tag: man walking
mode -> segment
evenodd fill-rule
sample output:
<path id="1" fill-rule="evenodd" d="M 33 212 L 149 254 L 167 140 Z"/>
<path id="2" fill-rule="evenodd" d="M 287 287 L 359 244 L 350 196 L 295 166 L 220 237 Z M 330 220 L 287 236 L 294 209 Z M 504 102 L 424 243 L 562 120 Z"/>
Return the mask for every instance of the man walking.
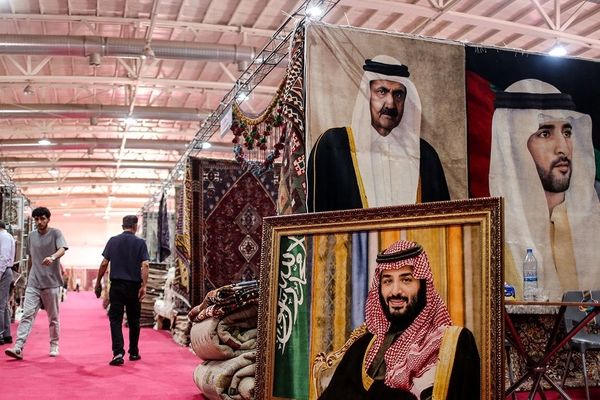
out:
<path id="1" fill-rule="evenodd" d="M 12 343 L 12 337 L 10 331 L 10 326 L 11 314 L 8 306 L 8 302 L 10 293 L 10 286 L 13 279 L 12 270 L 15 254 L 15 241 L 12 235 L 6 231 L 6 223 L 0 220 L 0 345 L 8 343 Z"/>
<path id="2" fill-rule="evenodd" d="M 60 296 L 63 284 L 59 258 L 63 256 L 68 248 L 67 244 L 60 230 L 48 226 L 51 215 L 50 210 L 45 207 L 38 207 L 31 212 L 37 229 L 29 233 L 27 250 L 28 260 L 28 283 L 26 289 L 22 316 L 17 332 L 17 336 L 14 347 L 6 350 L 4 354 L 19 360 L 23 359 L 23 348 L 30 333 L 37 313 L 42 305 L 47 312 L 49 323 L 50 349 L 49 354 L 53 358 L 59 355 L 59 310 Z"/>
<path id="3" fill-rule="evenodd" d="M 124 232 L 109 239 L 102 254 L 104 258 L 100 265 L 96 281 L 95 291 L 98 297 L 102 287 L 101 281 L 110 263 L 110 284 L 109 299 L 110 303 L 109 316 L 111 333 L 113 357 L 109 364 L 117 366 L 124 364 L 124 340 L 122 330 L 123 316 L 126 311 L 129 330 L 129 361 L 136 361 L 141 359 L 138 345 L 140 330 L 141 301 L 146 293 L 146 285 L 148 276 L 149 258 L 147 247 L 144 240 L 135 236 L 138 226 L 138 218 L 134 214 L 123 217 L 122 227 Z"/>

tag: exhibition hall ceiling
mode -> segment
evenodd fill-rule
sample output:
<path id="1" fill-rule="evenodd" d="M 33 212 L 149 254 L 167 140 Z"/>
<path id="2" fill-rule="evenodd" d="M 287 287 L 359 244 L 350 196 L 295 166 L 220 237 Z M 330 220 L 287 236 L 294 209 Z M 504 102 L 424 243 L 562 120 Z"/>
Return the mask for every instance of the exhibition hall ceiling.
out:
<path id="1" fill-rule="evenodd" d="M 211 149 L 199 150 L 201 143 L 190 144 L 198 134 L 205 119 L 215 111 L 249 65 L 260 63 L 256 57 L 286 20 L 290 20 L 274 39 L 279 39 L 289 33 L 306 9 L 306 2 L 287 0 L 0 0 L 0 158 L 3 181 L 9 177 L 32 202 L 34 206 L 44 205 L 59 213 L 81 217 L 98 216 L 110 217 L 138 211 L 171 180 L 177 177 L 182 158 L 189 154 L 213 158 L 233 158 L 231 138 L 216 133 L 210 137 Z M 545 53 L 560 43 L 569 56 L 595 60 L 600 59 L 600 4 L 596 1 L 560 0 L 342 0 L 323 2 L 334 8 L 322 19 L 326 23 L 394 32 Z M 284 73 L 283 62 L 268 74 L 243 102 L 242 107 L 247 113 L 259 113 L 271 100 Z"/>

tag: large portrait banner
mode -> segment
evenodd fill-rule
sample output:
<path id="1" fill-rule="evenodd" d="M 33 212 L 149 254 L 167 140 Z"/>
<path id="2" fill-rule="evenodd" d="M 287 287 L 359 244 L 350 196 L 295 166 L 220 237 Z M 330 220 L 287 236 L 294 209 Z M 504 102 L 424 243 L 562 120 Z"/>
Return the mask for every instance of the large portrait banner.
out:
<path id="1" fill-rule="evenodd" d="M 305 75 L 307 106 L 306 145 L 308 161 L 307 175 L 308 211 L 324 211 L 408 204 L 467 198 L 466 167 L 464 49 L 462 45 L 378 32 L 313 23 L 307 26 Z"/>
<path id="2" fill-rule="evenodd" d="M 532 249 L 538 265 L 538 281 L 537 300 L 560 300 L 563 293 L 569 290 L 596 289 L 600 287 L 600 276 L 596 267 L 600 254 L 600 204 L 595 187 L 598 183 L 597 155 L 600 142 L 600 109 L 597 102 L 600 89 L 600 63 L 596 62 L 480 47 L 466 47 L 466 69 L 470 190 L 470 197 L 501 196 L 505 198 L 506 211 L 505 260 L 506 281 L 516 287 L 517 298 L 521 298 L 523 291 L 522 263 L 528 248 Z"/>

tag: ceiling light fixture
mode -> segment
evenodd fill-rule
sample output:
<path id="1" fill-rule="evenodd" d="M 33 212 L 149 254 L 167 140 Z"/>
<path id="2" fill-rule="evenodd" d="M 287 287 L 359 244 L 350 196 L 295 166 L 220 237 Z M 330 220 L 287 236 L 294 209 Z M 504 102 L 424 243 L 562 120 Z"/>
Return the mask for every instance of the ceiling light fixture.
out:
<path id="1" fill-rule="evenodd" d="M 59 170 L 55 167 L 53 167 L 48 170 L 48 172 L 49 174 L 55 177 L 59 175 Z"/>
<path id="2" fill-rule="evenodd" d="M 100 66 L 101 62 L 101 57 L 99 53 L 90 53 L 89 56 L 88 62 L 90 66 L 94 66 L 95 67 Z"/>
<path id="3" fill-rule="evenodd" d="M 24 87 L 23 92 L 26 95 L 33 95 L 36 93 L 31 85 L 32 84 L 28 84 Z"/>
<path id="4" fill-rule="evenodd" d="M 71 213 L 65 212 L 63 215 L 66 217 L 70 217 L 71 215 Z"/>
<path id="5" fill-rule="evenodd" d="M 129 126 L 132 125 L 137 124 L 137 120 L 134 118 L 130 116 L 126 118 L 125 117 L 124 123 Z"/>
<path id="6" fill-rule="evenodd" d="M 312 5 L 307 8 L 306 14 L 309 19 L 316 19 L 322 16 L 323 12 L 323 9 L 319 6 L 321 5 Z"/>
<path id="7" fill-rule="evenodd" d="M 48 138 L 44 137 L 38 140 L 38 142 L 39 145 L 48 146 L 46 145 L 51 145 L 52 143 Z"/>
<path id="8" fill-rule="evenodd" d="M 566 55 L 567 53 L 567 51 L 564 46 L 557 42 L 554 46 L 548 53 L 550 56 L 561 57 Z"/>
<path id="9" fill-rule="evenodd" d="M 212 147 L 212 144 L 208 142 L 202 142 L 201 146 L 203 150 L 204 149 L 208 149 Z"/>
<path id="10" fill-rule="evenodd" d="M 154 52 L 150 46 L 150 45 L 148 42 L 144 47 L 142 51 L 142 53 L 140 57 L 145 60 L 146 59 L 153 59 L 156 57 Z"/>
<path id="11" fill-rule="evenodd" d="M 243 90 L 239 92 L 238 93 L 236 96 L 236 101 L 240 103 L 244 101 L 249 98 L 249 94 L 247 91 Z"/>

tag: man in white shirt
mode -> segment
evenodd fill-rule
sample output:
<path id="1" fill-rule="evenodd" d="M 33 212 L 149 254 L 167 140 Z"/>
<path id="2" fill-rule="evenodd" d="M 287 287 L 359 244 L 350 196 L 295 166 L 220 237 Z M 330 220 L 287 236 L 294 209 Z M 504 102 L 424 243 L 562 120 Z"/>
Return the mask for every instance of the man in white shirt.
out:
<path id="1" fill-rule="evenodd" d="M 12 235 L 6 231 L 6 223 L 0 220 L 0 345 L 8 343 L 12 343 L 12 338 L 10 330 L 11 313 L 8 306 L 9 292 L 11 283 L 13 279 L 12 270 L 15 254 L 15 241 Z"/>

